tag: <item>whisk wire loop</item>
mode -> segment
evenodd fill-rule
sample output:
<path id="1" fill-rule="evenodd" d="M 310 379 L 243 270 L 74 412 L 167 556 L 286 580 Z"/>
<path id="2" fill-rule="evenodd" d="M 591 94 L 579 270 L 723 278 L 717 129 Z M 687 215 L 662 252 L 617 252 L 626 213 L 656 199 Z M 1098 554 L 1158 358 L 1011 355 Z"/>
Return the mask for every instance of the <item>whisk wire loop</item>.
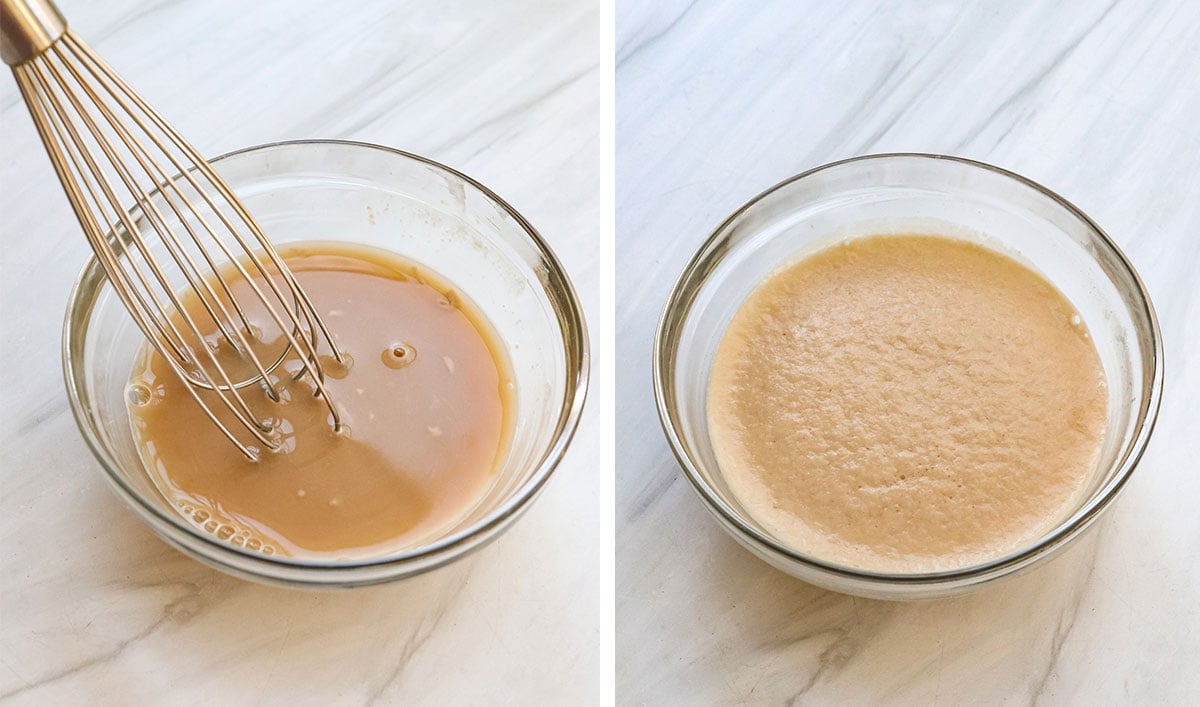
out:
<path id="1" fill-rule="evenodd" d="M 341 415 L 328 393 L 320 350 L 322 340 L 339 365 L 346 361 L 312 302 L 238 196 L 197 152 L 65 24 L 58 38 L 41 37 L 26 42 L 37 54 L 8 61 L 52 164 L 86 236 L 116 294 L 153 348 L 185 385 L 186 390 L 221 433 L 251 460 L 282 443 L 269 421 L 274 415 L 258 413 L 244 392 L 256 384 L 270 401 L 281 401 L 278 370 L 292 353 L 297 365 L 291 376 L 310 379 L 314 395 L 324 400 L 334 429 L 341 429 Z M 257 313 L 264 325 L 275 325 L 283 350 L 274 361 L 262 358 L 253 343 L 266 343 L 254 322 Z M 204 337 L 211 330 L 243 363 L 249 377 L 237 381 L 217 355 L 218 343 Z M 21 38 L 6 38 L 6 49 L 21 46 Z M 235 295 L 235 282 L 245 294 Z"/>

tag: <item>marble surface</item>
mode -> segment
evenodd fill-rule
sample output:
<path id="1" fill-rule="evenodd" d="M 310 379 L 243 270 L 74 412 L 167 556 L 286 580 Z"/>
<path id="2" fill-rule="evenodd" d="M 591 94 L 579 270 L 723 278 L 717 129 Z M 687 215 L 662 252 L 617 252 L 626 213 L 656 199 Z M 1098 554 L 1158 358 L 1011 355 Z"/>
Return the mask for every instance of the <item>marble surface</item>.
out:
<path id="1" fill-rule="evenodd" d="M 597 474 L 599 407 L 591 405 L 566 459 L 536 504 L 505 537 L 464 561 L 401 584 L 349 592 L 307 593 L 264 587 L 232 579 L 182 556 L 155 538 L 107 489 L 69 414 L 59 364 L 60 325 L 69 288 L 88 251 L 11 79 L 0 80 L 0 332 L 6 364 L 0 372 L 0 545 L 0 705 L 384 704 L 591 704 L 601 684 L 598 607 L 604 594 L 595 580 L 602 477 Z M 522 211 L 546 236 L 572 275 L 589 314 L 601 307 L 597 255 L 600 242 L 598 16 L 590 0 L 355 2 L 60 1 L 76 32 L 90 42 L 206 155 L 281 139 L 325 137 L 366 140 L 425 154 L 478 177 Z"/>
<path id="2" fill-rule="evenodd" d="M 1200 238 L 1200 136 L 1195 125 L 1200 109 L 1200 6 L 1186 1 L 993 3 L 848 1 L 745 3 L 674 0 L 650 4 L 623 0 L 617 5 L 617 335 L 618 373 L 617 702 L 624 704 L 1200 704 L 1200 379 Z M 953 153 L 999 164 L 1049 185 L 1087 211 L 1116 239 L 1142 274 L 1157 308 L 1166 344 L 1166 392 L 1155 437 L 1126 491 L 1096 529 L 1066 555 L 1035 572 L 964 597 L 916 604 L 883 603 L 829 593 L 790 579 L 743 551 L 711 520 L 675 462 L 657 423 L 650 383 L 651 340 L 659 309 L 687 259 L 724 216 L 757 192 L 792 174 L 840 158 L 886 150 Z"/>

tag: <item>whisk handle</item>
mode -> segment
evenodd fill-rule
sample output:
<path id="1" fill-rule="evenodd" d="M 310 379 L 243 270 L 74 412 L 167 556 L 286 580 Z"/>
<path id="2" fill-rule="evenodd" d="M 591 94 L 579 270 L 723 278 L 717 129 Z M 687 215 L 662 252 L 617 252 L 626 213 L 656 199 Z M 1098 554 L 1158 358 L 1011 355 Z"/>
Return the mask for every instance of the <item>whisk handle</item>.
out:
<path id="1" fill-rule="evenodd" d="M 48 0 L 0 0 L 0 56 L 7 65 L 14 66 L 40 55 L 66 32 L 67 22 L 55 5 Z"/>

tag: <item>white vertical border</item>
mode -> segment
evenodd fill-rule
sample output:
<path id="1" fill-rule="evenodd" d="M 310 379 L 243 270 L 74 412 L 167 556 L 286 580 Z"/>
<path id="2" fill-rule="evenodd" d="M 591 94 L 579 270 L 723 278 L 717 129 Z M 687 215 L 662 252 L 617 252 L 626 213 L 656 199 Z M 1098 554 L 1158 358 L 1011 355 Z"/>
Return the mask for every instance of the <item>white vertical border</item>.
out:
<path id="1" fill-rule="evenodd" d="M 599 62 L 599 173 L 598 177 L 600 224 L 599 308 L 593 320 L 593 394 L 599 407 L 600 431 L 598 469 L 599 474 L 600 540 L 597 561 L 597 580 L 600 584 L 598 613 L 600 629 L 599 669 L 601 686 L 598 705 L 615 705 L 615 334 L 615 17 L 615 0 L 597 0 L 599 4 L 598 40 Z"/>

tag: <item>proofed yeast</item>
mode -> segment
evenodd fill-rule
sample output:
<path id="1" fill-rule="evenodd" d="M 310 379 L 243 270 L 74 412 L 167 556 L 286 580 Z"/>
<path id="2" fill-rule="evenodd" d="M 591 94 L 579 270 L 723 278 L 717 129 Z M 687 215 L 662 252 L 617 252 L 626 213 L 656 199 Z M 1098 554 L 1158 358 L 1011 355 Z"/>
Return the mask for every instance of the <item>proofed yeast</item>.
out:
<path id="1" fill-rule="evenodd" d="M 708 388 L 708 425 L 721 473 L 748 513 L 785 544 L 816 558 L 859 569 L 906 573 L 954 569 L 995 559 L 1038 538 L 1067 514 L 1094 474 L 1106 422 L 1107 390 L 1098 354 L 1078 313 L 1050 283 L 1015 260 L 975 244 L 933 235 L 863 237 L 823 250 L 775 273 L 753 291 L 734 316 L 716 352 Z"/>

